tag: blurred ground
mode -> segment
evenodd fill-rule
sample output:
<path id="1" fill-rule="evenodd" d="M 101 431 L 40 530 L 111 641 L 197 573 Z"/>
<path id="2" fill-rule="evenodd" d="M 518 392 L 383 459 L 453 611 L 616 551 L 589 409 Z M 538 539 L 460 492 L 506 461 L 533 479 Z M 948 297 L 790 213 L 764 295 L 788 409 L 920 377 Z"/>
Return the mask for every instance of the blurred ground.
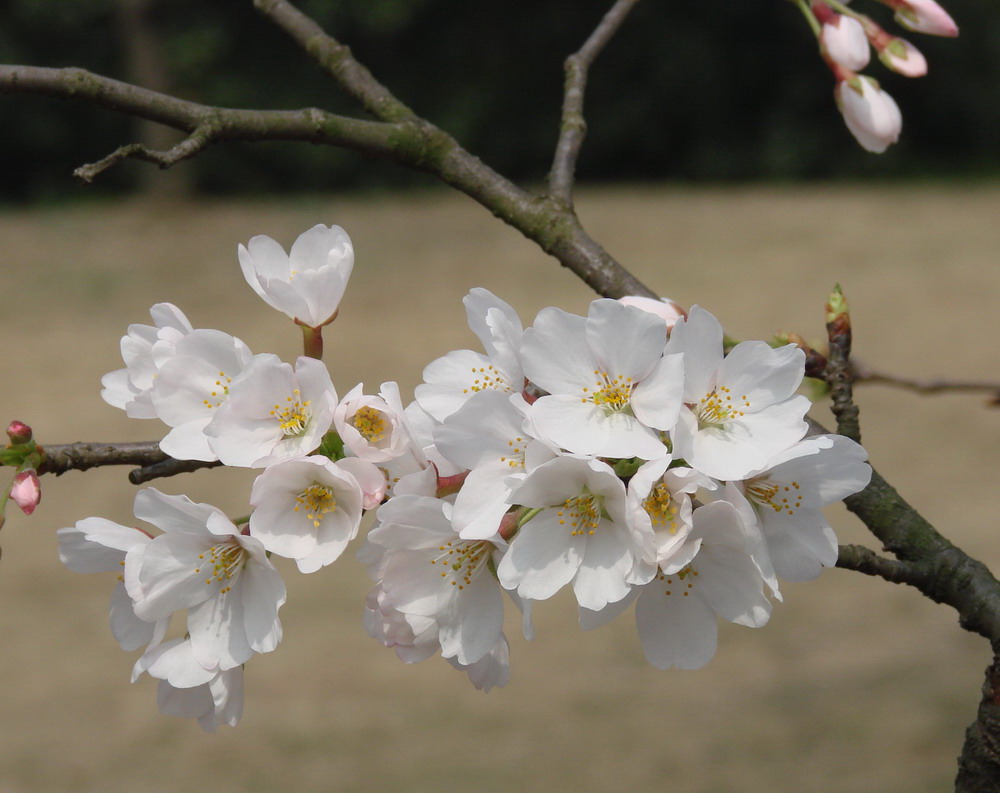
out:
<path id="1" fill-rule="evenodd" d="M 44 480 L 44 501 L 31 519 L 11 513 L 2 534 L 0 573 L 0 792 L 50 793 L 289 790 L 297 793 L 651 791 L 937 791 L 949 789 L 964 730 L 973 717 L 989 652 L 985 641 L 962 632 L 951 611 L 887 583 L 836 569 L 809 584 L 789 585 L 768 626 L 756 631 L 724 624 L 715 660 L 700 672 L 660 672 L 644 663 L 630 614 L 595 633 L 580 632 L 568 596 L 539 606 L 537 639 L 525 643 L 511 623 L 512 680 L 485 696 L 438 658 L 408 667 L 363 633 L 359 620 L 367 580 L 353 556 L 307 578 L 286 565 L 289 600 L 282 613 L 286 639 L 278 650 L 249 664 L 245 720 L 208 737 L 191 723 L 158 715 L 153 682 L 127 683 L 133 658 L 119 651 L 106 626 L 110 577 L 75 575 L 58 564 L 54 530 L 91 514 L 130 523 L 133 490 L 119 469 Z M 341 223 L 356 242 L 357 265 L 340 318 L 327 333 L 327 360 L 340 394 L 362 379 L 370 391 L 393 378 L 410 394 L 424 364 L 448 350 L 478 344 L 466 327 L 460 298 L 471 286 L 486 285 L 518 309 L 526 324 L 546 304 L 585 314 L 589 293 L 582 284 L 467 199 L 433 192 L 392 197 L 159 206 L 121 204 L 0 214 L 0 331 L 7 340 L 0 417 L 28 421 L 41 442 L 154 439 L 159 423 L 131 421 L 99 399 L 99 377 L 121 366 L 117 342 L 130 322 L 146 322 L 153 302 L 174 301 L 199 327 L 217 327 L 243 338 L 254 351 L 296 356 L 299 332 L 256 298 L 240 277 L 235 246 L 262 232 L 286 245 L 313 223 Z M 952 187 L 617 189 L 582 194 L 579 211 L 593 235 L 652 287 L 685 304 L 700 303 L 714 312 L 734 336 L 759 339 L 784 329 L 821 340 L 823 297 L 838 280 L 851 301 L 858 358 L 895 374 L 999 379 L 1000 189 Z M 995 568 L 1000 564 L 997 508 L 1000 412 L 969 396 L 920 397 L 879 387 L 860 389 L 864 438 L 875 466 L 954 541 Z M 211 471 L 158 482 L 159 487 L 244 515 L 250 475 Z M 834 510 L 842 542 L 869 542 L 862 527 L 842 510 Z"/>

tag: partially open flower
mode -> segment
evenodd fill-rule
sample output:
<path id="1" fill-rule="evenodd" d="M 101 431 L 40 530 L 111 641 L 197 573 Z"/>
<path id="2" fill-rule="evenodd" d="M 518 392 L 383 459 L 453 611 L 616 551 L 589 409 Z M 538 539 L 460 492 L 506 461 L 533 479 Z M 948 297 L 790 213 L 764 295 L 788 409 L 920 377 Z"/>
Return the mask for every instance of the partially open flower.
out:
<path id="1" fill-rule="evenodd" d="M 272 238 L 262 235 L 253 237 L 246 247 L 240 245 L 238 251 L 242 271 L 249 285 L 268 304 L 303 325 L 314 328 L 327 324 L 335 318 L 353 267 L 354 257 L 353 245 L 347 233 L 338 226 L 317 225 L 298 237 L 288 254 Z"/>

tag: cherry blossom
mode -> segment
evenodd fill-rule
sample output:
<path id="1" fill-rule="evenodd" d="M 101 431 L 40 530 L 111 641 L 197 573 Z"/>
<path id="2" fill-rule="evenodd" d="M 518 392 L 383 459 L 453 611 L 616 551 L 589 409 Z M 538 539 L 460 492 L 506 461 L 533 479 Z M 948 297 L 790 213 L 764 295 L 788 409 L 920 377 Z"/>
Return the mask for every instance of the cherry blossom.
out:
<path id="1" fill-rule="evenodd" d="M 477 353 L 470 350 L 455 350 L 427 365 L 423 373 L 424 382 L 415 389 L 415 397 L 420 406 L 438 421 L 442 421 L 475 394 L 485 390 L 495 390 L 505 393 L 518 393 L 523 389 L 524 379 L 519 354 L 522 337 L 522 327 L 519 317 L 509 305 L 485 289 L 475 288 L 464 299 L 469 325 L 483 344 L 486 354 Z"/>
<path id="2" fill-rule="evenodd" d="M 193 502 L 185 496 L 169 496 L 151 488 L 138 492 L 135 502 L 135 516 L 156 526 L 164 532 L 150 542 L 128 548 L 124 569 L 125 588 L 133 601 L 136 615 L 148 621 L 161 620 L 187 608 L 187 627 L 195 659 L 207 669 L 229 670 L 247 661 L 253 654 L 273 651 L 281 638 L 281 625 L 276 613 L 285 601 L 285 587 L 259 539 L 244 535 L 217 507 Z"/>
<path id="3" fill-rule="evenodd" d="M 251 351 L 241 340 L 217 330 L 194 330 L 173 343 L 170 356 L 159 366 L 149 394 L 156 416 L 173 429 L 160 442 L 161 450 L 178 459 L 217 460 L 219 456 L 211 449 L 205 428 L 214 417 L 214 412 L 228 397 L 231 384 L 253 358 Z"/>
<path id="4" fill-rule="evenodd" d="M 592 302 L 587 319 L 552 308 L 544 309 L 524 335 L 521 352 L 525 374 L 531 382 L 548 392 L 531 405 L 530 417 L 541 438 L 573 453 L 608 457 L 653 459 L 667 454 L 658 431 L 670 430 L 677 420 L 683 384 L 681 355 L 664 355 L 664 322 L 653 314 L 605 299 Z"/>
<path id="5" fill-rule="evenodd" d="M 608 465 L 598 460 L 562 455 L 539 466 L 514 488 L 510 498 L 513 503 L 538 510 L 519 530 L 496 569 L 502 586 L 529 600 L 545 600 L 570 582 L 580 605 L 595 611 L 625 597 L 633 583 L 644 583 L 653 570 L 642 567 L 642 559 L 650 557 L 653 538 L 634 529 L 628 521 L 625 486 Z"/>
<path id="6" fill-rule="evenodd" d="M 804 375 L 804 353 L 793 344 L 775 349 L 763 342 L 751 341 L 737 344 L 727 356 L 723 354 L 721 324 L 708 312 L 695 305 L 686 321 L 677 323 L 667 345 L 667 352 L 684 352 L 684 407 L 671 434 L 674 456 L 683 458 L 688 465 L 709 476 L 724 480 L 742 479 L 747 473 L 763 466 L 770 457 L 801 439 L 808 428 L 803 418 L 809 407 L 808 398 L 794 395 Z"/>
<path id="7" fill-rule="evenodd" d="M 504 545 L 503 541 L 467 540 L 460 539 L 451 524 L 452 505 L 439 499 L 405 495 L 393 498 L 378 510 L 379 524 L 368 534 L 368 543 L 383 548 L 383 557 L 369 551 L 369 560 L 376 559 L 372 567 L 381 575 L 380 582 L 388 604 L 403 614 L 432 618 L 436 623 L 442 656 L 453 657 L 462 665 L 471 665 L 493 650 L 502 633 L 503 605 L 501 589 L 491 568 Z"/>
<path id="8" fill-rule="evenodd" d="M 838 556 L 837 538 L 820 509 L 863 489 L 871 479 L 871 468 L 866 462 L 867 454 L 862 447 L 850 439 L 837 435 L 821 435 L 807 438 L 778 454 L 761 471 L 752 472 L 744 481 L 727 483 L 724 497 L 759 523 L 774 570 L 781 578 L 792 581 L 804 581 L 817 577 L 824 567 L 834 567 Z"/>
<path id="9" fill-rule="evenodd" d="M 327 324 L 335 318 L 354 264 L 354 248 L 347 233 L 338 226 L 317 225 L 299 236 L 288 254 L 272 238 L 262 235 L 253 237 L 246 247 L 239 245 L 238 252 L 241 267 L 248 284 L 267 304 L 303 325 L 314 328 Z"/>
<path id="10" fill-rule="evenodd" d="M 242 716 L 244 700 L 244 671 L 241 665 L 228 670 L 206 669 L 195 659 L 191 640 L 174 639 L 151 648 L 134 665 L 132 678 L 133 682 L 144 672 L 159 680 L 157 702 L 159 710 L 166 715 L 197 719 L 202 730 L 213 733 L 221 724 L 236 725 Z"/>
<path id="11" fill-rule="evenodd" d="M 249 467 L 263 467 L 283 459 L 306 456 L 317 448 L 332 423 L 337 397 L 327 369 L 320 361 L 305 357 L 298 358 L 294 369 L 272 354 L 256 355 L 239 377 L 231 383 L 228 399 L 216 408 L 214 418 L 203 428 L 211 448 L 225 465 Z"/>
<path id="12" fill-rule="evenodd" d="M 115 572 L 119 580 L 112 593 L 110 605 L 110 627 L 115 638 L 124 650 L 134 650 L 153 641 L 159 626 L 137 616 L 124 584 L 124 568 L 126 553 L 134 547 L 148 544 L 152 538 L 141 530 L 123 526 L 103 518 L 91 517 L 77 522 L 74 527 L 61 528 L 57 532 L 60 560 L 72 570 L 79 573 Z"/>
<path id="13" fill-rule="evenodd" d="M 159 341 L 169 345 L 194 329 L 182 311 L 171 303 L 157 303 L 149 310 L 154 326 L 135 324 L 130 325 L 120 344 L 121 352 L 126 368 L 107 373 L 102 379 L 102 398 L 111 405 L 125 410 L 128 416 L 134 418 L 155 418 L 156 414 L 151 402 L 149 393 L 158 367 L 153 357 L 153 346 Z"/>
<path id="14" fill-rule="evenodd" d="M 249 503 L 255 508 L 250 519 L 250 536 L 257 538 L 267 551 L 295 560 L 300 571 L 304 573 L 314 572 L 338 559 L 350 541 L 357 535 L 362 515 L 363 492 L 357 480 L 345 467 L 322 456 L 309 456 L 279 462 L 268 467 L 254 482 Z M 368 463 L 375 478 L 382 478 L 372 464 Z"/>
<path id="15" fill-rule="evenodd" d="M 602 612 L 581 610 L 581 624 L 588 629 L 597 627 L 620 613 L 632 600 L 636 600 L 636 623 L 646 659 L 660 670 L 669 668 L 694 669 L 702 667 L 714 656 L 717 646 L 717 617 L 749 627 L 761 627 L 769 620 L 771 607 L 763 591 L 763 579 L 750 554 L 751 540 L 737 511 L 731 504 L 720 501 L 697 508 L 693 514 L 693 529 L 685 541 L 685 547 L 669 565 L 663 565 L 650 582 L 634 590 L 628 599 Z"/>

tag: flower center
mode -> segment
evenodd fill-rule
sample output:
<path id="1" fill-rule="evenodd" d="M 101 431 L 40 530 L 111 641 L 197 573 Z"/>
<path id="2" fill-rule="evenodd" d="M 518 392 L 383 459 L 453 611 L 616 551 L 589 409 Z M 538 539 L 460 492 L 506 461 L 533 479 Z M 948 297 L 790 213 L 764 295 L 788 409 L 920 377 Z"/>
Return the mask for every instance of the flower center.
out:
<path id="1" fill-rule="evenodd" d="M 650 494 L 643 502 L 643 506 L 650 517 L 653 527 L 665 526 L 672 535 L 677 533 L 677 519 L 678 507 L 665 483 L 660 482 L 652 490 Z"/>
<path id="2" fill-rule="evenodd" d="M 560 525 L 570 525 L 570 536 L 589 536 L 595 534 L 602 517 L 603 497 L 585 491 L 579 496 L 566 499 L 558 510 L 557 515 Z"/>
<path id="3" fill-rule="evenodd" d="M 294 389 L 291 396 L 287 397 L 285 406 L 276 403 L 269 414 L 278 420 L 284 436 L 289 437 L 300 436 L 305 432 L 308 422 L 311 417 L 311 400 L 300 400 L 301 393 L 299 389 Z"/>
<path id="4" fill-rule="evenodd" d="M 747 481 L 744 487 L 745 493 L 751 501 L 758 505 L 791 515 L 802 505 L 801 485 L 795 481 L 784 484 L 772 482 L 766 477 L 759 477 Z"/>
<path id="5" fill-rule="evenodd" d="M 215 388 L 209 392 L 210 399 L 203 399 L 204 406 L 209 409 L 217 407 L 228 397 L 229 391 L 229 385 L 232 381 L 232 378 L 228 377 L 224 371 L 218 372 L 218 378 L 214 383 Z"/>
<path id="6" fill-rule="evenodd" d="M 232 581 L 244 567 L 248 558 L 248 554 L 235 538 L 230 538 L 214 545 L 205 553 L 198 554 L 199 563 L 193 572 L 201 574 L 207 565 L 211 565 L 211 571 L 205 570 L 207 577 L 203 580 L 206 585 L 217 583 L 222 585 L 219 590 L 220 594 L 227 594 L 232 588 Z"/>
<path id="7" fill-rule="evenodd" d="M 522 437 L 517 437 L 506 442 L 510 448 L 509 456 L 500 456 L 499 461 L 507 464 L 510 468 L 517 469 L 523 469 L 525 464 L 524 461 L 524 451 L 525 439 Z"/>
<path id="8" fill-rule="evenodd" d="M 468 388 L 463 389 L 463 393 L 469 393 L 470 391 L 474 393 L 489 389 L 505 392 L 512 392 L 513 389 L 507 381 L 503 373 L 490 364 L 485 367 L 472 367 L 471 371 L 473 379 Z"/>
<path id="9" fill-rule="evenodd" d="M 336 501 L 333 491 L 328 487 L 315 482 L 296 495 L 296 504 L 293 508 L 293 512 L 300 512 L 303 507 L 306 511 L 306 518 L 312 522 L 314 528 L 318 528 L 325 517 L 330 513 L 336 511 Z"/>
<path id="10" fill-rule="evenodd" d="M 697 412 L 700 430 L 709 427 L 722 428 L 729 422 L 746 414 L 742 408 L 751 407 L 747 395 L 742 395 L 738 400 L 734 400 L 730 389 L 724 386 L 716 386 L 699 401 Z"/>
<path id="11" fill-rule="evenodd" d="M 657 574 L 657 579 L 664 587 L 664 595 L 671 596 L 679 594 L 685 597 L 689 597 L 689 591 L 693 589 L 694 583 L 694 579 L 698 577 L 699 573 L 689 564 L 677 572 L 668 575 L 659 570 Z"/>
<path id="12" fill-rule="evenodd" d="M 450 541 L 436 549 L 440 552 L 429 562 L 433 565 L 440 564 L 443 569 L 439 577 L 446 579 L 450 585 L 460 590 L 471 584 L 481 571 L 491 557 L 493 545 L 486 541 Z"/>
<path id="13" fill-rule="evenodd" d="M 585 395 L 582 401 L 590 401 L 597 406 L 602 408 L 606 414 L 625 411 L 629 409 L 631 395 L 635 389 L 636 385 L 631 377 L 624 377 L 620 375 L 611 376 L 610 373 L 595 369 L 593 373 L 596 377 L 595 389 L 582 388 Z"/>
<path id="14" fill-rule="evenodd" d="M 382 439 L 386 433 L 387 425 L 382 412 L 370 406 L 362 406 L 354 415 L 352 423 L 355 428 L 366 440 L 373 443 Z"/>

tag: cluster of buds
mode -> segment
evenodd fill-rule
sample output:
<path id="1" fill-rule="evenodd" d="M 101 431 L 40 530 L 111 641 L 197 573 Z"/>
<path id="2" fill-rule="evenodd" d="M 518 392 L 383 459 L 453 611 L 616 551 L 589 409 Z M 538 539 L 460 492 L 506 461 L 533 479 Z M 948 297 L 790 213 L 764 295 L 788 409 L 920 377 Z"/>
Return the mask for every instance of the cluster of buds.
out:
<path id="1" fill-rule="evenodd" d="M 887 68 L 908 77 L 918 77 L 927 74 L 927 61 L 918 49 L 909 42 L 886 31 L 867 15 L 859 13 L 835 0 L 814 0 L 809 7 L 803 7 L 819 42 L 820 53 L 835 77 L 835 99 L 849 130 L 865 150 L 880 153 L 898 140 L 902 126 L 902 117 L 898 106 L 873 77 L 858 73 L 868 66 L 872 48 Z M 939 36 L 953 37 L 958 35 L 958 27 L 944 9 L 934 0 L 879 0 L 894 10 L 896 22 L 910 31 Z"/>
<path id="2" fill-rule="evenodd" d="M 34 442 L 32 428 L 23 422 L 15 420 L 9 423 L 6 431 L 10 442 L 0 453 L 0 464 L 15 467 L 17 471 L 3 501 L 4 507 L 7 500 L 13 501 L 25 515 L 31 515 L 41 501 L 41 489 L 37 470 L 41 457 L 41 451 Z M 3 508 L 0 506 L 0 527 L 3 521 Z"/>
<path id="3" fill-rule="evenodd" d="M 532 604 L 572 588 L 584 628 L 600 626 L 633 604 L 645 657 L 657 667 L 700 668 L 715 654 L 718 617 L 754 628 L 767 623 L 780 580 L 809 580 L 837 561 L 838 543 L 820 508 L 865 487 L 871 474 L 863 448 L 842 436 L 806 436 L 809 400 L 798 394 L 806 357 L 798 346 L 745 342 L 724 353 L 722 326 L 707 310 L 641 298 L 595 300 L 584 317 L 548 307 L 525 330 L 514 308 L 484 289 L 473 289 L 464 300 L 469 323 L 485 351 L 456 350 L 430 363 L 408 406 L 391 380 L 369 395 L 360 384 L 340 398 L 317 352 L 320 329 L 336 316 L 353 260 L 353 247 L 341 228 L 318 226 L 301 235 L 288 255 L 269 238 L 256 237 L 238 253 L 248 282 L 261 297 L 306 329 L 306 354 L 291 365 L 270 354 L 253 355 L 243 342 L 219 330 L 196 329 L 176 306 L 158 303 L 151 312 L 155 325 L 132 325 L 121 342 L 126 368 L 105 375 L 103 397 L 132 416 L 160 419 L 171 428 L 160 445 L 171 456 L 260 470 L 249 495 L 250 516 L 233 521 L 218 508 L 149 488 L 137 493 L 133 514 L 158 532 L 91 517 L 59 531 L 61 560 L 79 572 L 117 571 L 119 583 L 111 598 L 111 631 L 125 650 L 145 648 L 132 671 L 159 679 L 161 711 L 197 718 L 205 730 L 236 722 L 242 713 L 244 665 L 256 655 L 275 650 L 283 634 L 278 614 L 287 594 L 274 557 L 291 559 L 301 573 L 313 573 L 335 562 L 358 535 L 364 511 L 377 510 L 375 525 L 358 553 L 375 582 L 366 599 L 364 624 L 369 633 L 410 663 L 439 654 L 483 691 L 508 682 L 509 648 L 503 629 L 505 600 L 517 605 L 530 638 Z"/>

